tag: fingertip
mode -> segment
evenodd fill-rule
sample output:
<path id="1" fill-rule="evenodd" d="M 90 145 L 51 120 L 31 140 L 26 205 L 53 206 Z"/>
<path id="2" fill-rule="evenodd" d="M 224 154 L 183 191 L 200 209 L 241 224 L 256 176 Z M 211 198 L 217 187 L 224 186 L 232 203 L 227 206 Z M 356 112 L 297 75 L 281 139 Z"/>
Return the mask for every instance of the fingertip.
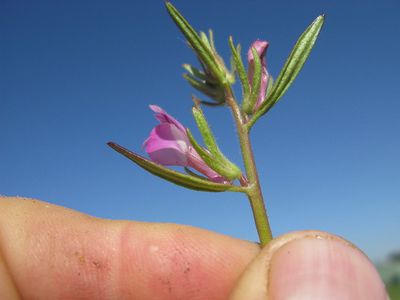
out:
<path id="1" fill-rule="evenodd" d="M 275 240 L 259 254 L 242 276 L 232 295 L 231 299 L 272 299 L 276 300 L 291 299 L 366 299 L 383 300 L 387 299 L 385 288 L 374 266 L 362 252 L 350 243 L 341 238 L 323 232 L 313 231 L 303 231 L 285 235 Z"/>

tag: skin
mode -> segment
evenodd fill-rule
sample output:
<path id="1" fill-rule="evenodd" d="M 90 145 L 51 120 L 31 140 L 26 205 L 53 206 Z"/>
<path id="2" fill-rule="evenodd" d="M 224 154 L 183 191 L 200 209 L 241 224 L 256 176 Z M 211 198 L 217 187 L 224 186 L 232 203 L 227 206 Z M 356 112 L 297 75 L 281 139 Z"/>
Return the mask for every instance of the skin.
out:
<path id="1" fill-rule="evenodd" d="M 75 211 L 33 199 L 0 197 L 0 299 L 196 299 L 387 299 L 384 287 L 376 271 L 365 255 L 354 246 L 340 238 L 326 233 L 314 231 L 292 233 L 276 239 L 262 250 L 255 244 L 193 227 L 171 224 L 162 224 L 98 219 Z"/>

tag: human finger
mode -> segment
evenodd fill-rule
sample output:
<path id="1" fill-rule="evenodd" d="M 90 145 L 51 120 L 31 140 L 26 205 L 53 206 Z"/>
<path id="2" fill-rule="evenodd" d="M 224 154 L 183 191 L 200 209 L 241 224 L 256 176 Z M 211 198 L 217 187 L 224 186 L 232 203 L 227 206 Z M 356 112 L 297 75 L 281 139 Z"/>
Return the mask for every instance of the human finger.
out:
<path id="1" fill-rule="evenodd" d="M 190 299 L 226 299 L 237 279 L 251 260 L 259 252 L 259 247 L 254 244 L 204 230 L 182 225 L 103 220 L 68 209 L 32 199 L 0 198 L 0 258 L 4 267 L 0 269 L 0 278 L 8 279 L 0 283 L 0 295 L 6 293 L 26 299 Z"/>
<path id="2" fill-rule="evenodd" d="M 353 300 L 357 299 L 368 300 L 388 300 L 384 286 L 374 266 L 364 254 L 355 246 L 341 238 L 324 232 L 314 231 L 300 231 L 284 235 L 274 240 L 262 250 L 245 271 L 232 293 L 230 300 L 256 300 L 260 299 L 287 300 L 291 299 L 302 300 L 316 299 L 333 300 L 339 299 L 344 300 Z"/>

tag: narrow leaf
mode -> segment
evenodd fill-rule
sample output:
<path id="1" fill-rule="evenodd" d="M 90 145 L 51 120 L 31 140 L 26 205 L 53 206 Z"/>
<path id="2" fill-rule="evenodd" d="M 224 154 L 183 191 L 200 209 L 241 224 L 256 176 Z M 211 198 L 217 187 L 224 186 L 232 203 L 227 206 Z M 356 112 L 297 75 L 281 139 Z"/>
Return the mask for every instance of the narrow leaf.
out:
<path id="1" fill-rule="evenodd" d="M 196 106 L 197 105 L 202 105 L 214 107 L 216 106 L 220 106 L 224 105 L 224 102 L 213 102 L 205 101 L 199 98 L 194 95 L 192 95 L 192 99 Z"/>
<path id="2" fill-rule="evenodd" d="M 190 142 L 193 147 L 203 160 L 208 166 L 219 174 L 230 180 L 234 180 L 240 176 L 240 172 L 239 170 L 239 174 L 237 174 L 237 170 L 233 169 L 223 161 L 215 157 L 209 152 L 200 145 L 198 143 L 194 138 L 192 134 L 188 128 L 187 130 L 187 134 L 189 138 Z"/>
<path id="3" fill-rule="evenodd" d="M 240 169 L 233 163 L 223 155 L 218 146 L 215 140 L 214 136 L 202 111 L 199 105 L 195 105 L 192 109 L 192 112 L 207 149 L 210 151 L 211 155 L 206 152 L 211 159 L 206 158 L 205 162 L 218 173 L 230 179 L 235 179 L 240 177 L 241 173 Z M 218 167 L 222 165 L 222 169 Z M 187 133 L 190 134 L 190 132 Z"/>
<path id="4" fill-rule="evenodd" d="M 308 57 L 314 45 L 324 23 L 324 15 L 320 15 L 313 22 L 302 34 L 294 46 L 286 62 L 274 84 L 265 102 L 261 106 L 249 124 L 249 127 L 253 125 L 257 119 L 268 111 L 279 100 L 289 87 L 299 73 Z"/>
<path id="5" fill-rule="evenodd" d="M 222 73 L 214 56 L 208 45 L 206 45 L 202 39 L 198 34 L 191 26 L 188 22 L 170 2 L 166 2 L 166 7 L 171 17 L 177 26 L 186 38 L 190 44 L 202 61 L 206 64 L 208 68 L 212 71 L 213 75 L 217 77 L 221 83 L 225 82 L 224 74 Z"/>
<path id="6" fill-rule="evenodd" d="M 266 90 L 266 94 L 265 98 L 268 99 L 268 98 L 271 93 L 273 87 L 274 81 L 273 77 L 270 74 L 269 76 Z"/>
<path id="7" fill-rule="evenodd" d="M 253 109 L 256 102 L 259 96 L 261 83 L 262 67 L 262 65 L 258 54 L 256 49 L 252 48 L 251 50 L 253 55 L 254 63 L 254 70 L 250 95 L 248 99 L 244 99 L 243 105 L 243 109 L 246 113 L 251 114 L 253 113 Z"/>
<path id="8" fill-rule="evenodd" d="M 241 187 L 225 184 L 220 184 L 216 183 L 196 177 L 184 174 L 170 169 L 155 163 L 133 152 L 132 152 L 117 144 L 109 141 L 108 145 L 116 151 L 123 155 L 144 169 L 153 174 L 164 179 L 173 183 L 190 189 L 202 191 L 217 192 L 228 191 L 226 190 L 235 191 L 240 191 Z"/>
<path id="9" fill-rule="evenodd" d="M 207 121 L 200 107 L 201 106 L 195 105 L 192 109 L 192 113 L 196 122 L 197 125 L 202 136 L 205 144 L 209 151 L 214 155 L 218 155 L 219 149 L 215 140 L 213 133 L 212 133 Z"/>
<path id="10" fill-rule="evenodd" d="M 200 37 L 203 42 L 208 48 L 209 49 L 211 50 L 211 46 L 207 36 L 203 31 L 200 31 Z"/>
<path id="11" fill-rule="evenodd" d="M 241 82 L 242 88 L 242 93 L 243 99 L 247 99 L 249 95 L 250 91 L 250 88 L 248 79 L 247 75 L 240 53 L 240 48 L 239 44 L 237 48 L 235 48 L 232 37 L 229 38 L 229 43 L 235 68 L 236 71 Z"/>
<path id="12" fill-rule="evenodd" d="M 185 80 L 187 80 L 190 85 L 199 91 L 203 93 L 212 99 L 216 100 L 220 103 L 224 99 L 224 95 L 223 91 L 206 83 L 195 78 L 189 74 L 184 74 L 183 76 Z"/>
<path id="13" fill-rule="evenodd" d="M 206 75 L 201 71 L 195 67 L 191 65 L 187 64 L 184 64 L 183 67 L 190 75 L 204 81 L 206 80 Z"/>
<path id="14" fill-rule="evenodd" d="M 215 54 L 216 52 L 216 51 L 214 39 L 214 35 L 212 30 L 210 28 L 209 31 L 209 39 L 208 39 L 212 50 Z"/>
<path id="15" fill-rule="evenodd" d="M 201 100 L 199 100 L 199 103 L 203 104 L 202 105 L 211 107 L 222 106 L 224 105 L 224 102 L 212 102 Z"/>

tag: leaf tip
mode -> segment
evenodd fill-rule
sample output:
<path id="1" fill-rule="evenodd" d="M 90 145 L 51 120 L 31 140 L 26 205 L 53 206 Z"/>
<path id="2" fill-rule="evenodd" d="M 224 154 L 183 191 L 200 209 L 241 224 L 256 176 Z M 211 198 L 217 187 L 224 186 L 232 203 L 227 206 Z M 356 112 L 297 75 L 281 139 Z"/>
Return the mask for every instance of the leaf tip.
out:
<path id="1" fill-rule="evenodd" d="M 321 23 L 323 24 L 325 20 L 326 16 L 326 15 L 327 14 L 323 13 L 321 14 L 317 17 L 313 23 Z"/>
<path id="2" fill-rule="evenodd" d="M 194 95 L 192 95 L 192 100 L 194 104 L 195 107 L 198 107 L 200 105 L 201 101 L 201 100 Z M 193 107 L 192 110 L 193 112 Z"/>
<path id="3" fill-rule="evenodd" d="M 170 14 L 172 14 L 174 9 L 175 8 L 169 0 L 164 0 L 164 3 L 167 10 Z"/>
<path id="4" fill-rule="evenodd" d="M 116 151 L 119 152 L 120 149 L 121 151 L 122 147 L 116 143 L 112 142 L 107 142 L 107 145 Z"/>

